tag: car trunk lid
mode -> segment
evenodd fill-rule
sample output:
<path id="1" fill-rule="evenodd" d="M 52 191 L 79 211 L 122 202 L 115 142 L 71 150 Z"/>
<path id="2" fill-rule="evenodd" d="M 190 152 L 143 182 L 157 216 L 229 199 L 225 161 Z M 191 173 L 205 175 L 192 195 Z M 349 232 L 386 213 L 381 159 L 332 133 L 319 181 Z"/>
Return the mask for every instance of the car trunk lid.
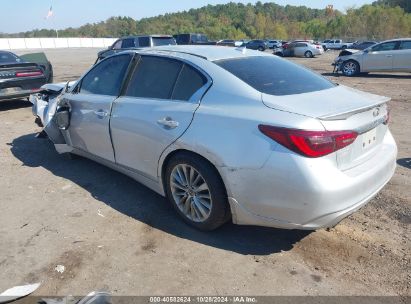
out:
<path id="1" fill-rule="evenodd" d="M 361 164 L 374 155 L 377 151 L 382 142 L 387 129 L 386 123 L 388 115 L 387 103 L 390 99 L 386 97 L 376 95 L 363 92 L 343 86 L 339 86 L 330 89 L 301 94 L 284 96 L 277 96 L 262 94 L 263 103 L 268 107 L 283 111 L 290 112 L 318 119 L 327 131 L 337 131 L 350 130 L 355 131 L 359 134 L 354 143 L 343 149 L 336 152 L 336 159 L 339 170 L 347 170 Z"/>

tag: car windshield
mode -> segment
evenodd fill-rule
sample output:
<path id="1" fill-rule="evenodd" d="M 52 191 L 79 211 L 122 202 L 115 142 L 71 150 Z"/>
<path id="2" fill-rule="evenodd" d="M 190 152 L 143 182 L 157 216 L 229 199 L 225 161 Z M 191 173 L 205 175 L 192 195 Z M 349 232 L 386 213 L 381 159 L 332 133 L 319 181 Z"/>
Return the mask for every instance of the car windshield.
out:
<path id="1" fill-rule="evenodd" d="M 171 37 L 154 37 L 152 38 L 153 44 L 153 46 L 157 46 L 172 45 L 176 45 L 175 39 Z"/>
<path id="2" fill-rule="evenodd" d="M 321 76 L 303 67 L 286 60 L 278 58 L 274 56 L 251 56 L 243 58 L 234 58 L 215 61 L 213 62 L 234 75 L 255 89 L 263 93 L 277 96 L 299 94 L 323 90 L 331 88 L 336 85 Z"/>
<path id="3" fill-rule="evenodd" d="M 6 52 L 0 52 L 0 63 L 19 63 L 24 61 L 16 55 L 12 53 Z"/>

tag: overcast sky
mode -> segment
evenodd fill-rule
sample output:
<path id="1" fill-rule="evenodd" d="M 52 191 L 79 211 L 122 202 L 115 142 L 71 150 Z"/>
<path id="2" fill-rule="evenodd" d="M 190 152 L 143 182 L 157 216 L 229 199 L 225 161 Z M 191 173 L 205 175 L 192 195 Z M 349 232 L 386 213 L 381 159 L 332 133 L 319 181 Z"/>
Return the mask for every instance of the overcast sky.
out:
<path id="1" fill-rule="evenodd" d="M 202 0 L 118 0 L 12 0 L 1 0 L 0 32 L 12 33 L 31 30 L 37 28 L 51 28 L 61 29 L 69 27 L 77 27 L 87 23 L 92 23 L 105 20 L 112 16 L 128 16 L 138 19 L 145 17 L 149 17 L 170 12 L 175 12 L 185 10 L 192 8 L 198 8 L 208 4 L 221 4 L 231 2 L 227 1 L 210 0 L 206 1 Z M 282 5 L 303 5 L 315 8 L 324 8 L 329 4 L 342 11 L 347 7 L 358 6 L 373 2 L 373 0 L 278 0 L 273 2 Z M 53 16 L 47 20 L 45 18 L 51 5 L 53 8 Z M 233 2 L 254 3 L 257 1 L 235 1 Z"/>

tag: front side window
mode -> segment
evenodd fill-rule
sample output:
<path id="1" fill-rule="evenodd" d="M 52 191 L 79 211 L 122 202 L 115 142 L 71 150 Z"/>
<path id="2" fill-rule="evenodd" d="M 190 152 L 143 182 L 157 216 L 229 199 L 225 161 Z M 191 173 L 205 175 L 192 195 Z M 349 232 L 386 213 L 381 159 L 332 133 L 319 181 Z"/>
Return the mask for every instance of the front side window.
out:
<path id="1" fill-rule="evenodd" d="M 164 99 L 170 99 L 174 86 L 184 63 L 172 59 L 152 56 L 142 56 L 132 76 L 125 95 L 134 97 Z"/>
<path id="2" fill-rule="evenodd" d="M 117 49 L 121 49 L 122 44 L 122 40 L 119 40 L 116 42 L 115 43 L 112 48 L 112 49 L 117 50 Z"/>
<path id="3" fill-rule="evenodd" d="M 384 51 L 390 51 L 394 50 L 397 44 L 397 42 L 395 41 L 391 42 L 388 42 L 379 44 L 371 48 L 373 52 Z"/>
<path id="4" fill-rule="evenodd" d="M 129 64 L 131 59 L 131 55 L 121 55 L 108 58 L 102 61 L 98 64 L 83 78 L 81 82 L 80 93 L 85 94 L 95 94 L 102 95 L 117 96 L 120 94 L 121 86 Z"/>
<path id="5" fill-rule="evenodd" d="M 153 43 L 153 46 L 157 46 L 172 45 L 176 45 L 176 42 L 174 38 L 170 37 L 153 37 L 152 39 Z"/>
<path id="6" fill-rule="evenodd" d="M 255 89 L 263 93 L 277 96 L 299 94 L 323 90 L 335 87 L 335 84 L 315 73 L 305 68 L 286 60 L 278 58 L 274 56 L 252 56 L 244 58 L 236 58 L 214 61 L 214 63 L 226 70 L 246 83 Z"/>
<path id="7" fill-rule="evenodd" d="M 122 46 L 123 50 L 125 48 L 131 48 L 135 47 L 135 39 L 131 38 L 128 38 L 123 40 L 121 48 Z"/>

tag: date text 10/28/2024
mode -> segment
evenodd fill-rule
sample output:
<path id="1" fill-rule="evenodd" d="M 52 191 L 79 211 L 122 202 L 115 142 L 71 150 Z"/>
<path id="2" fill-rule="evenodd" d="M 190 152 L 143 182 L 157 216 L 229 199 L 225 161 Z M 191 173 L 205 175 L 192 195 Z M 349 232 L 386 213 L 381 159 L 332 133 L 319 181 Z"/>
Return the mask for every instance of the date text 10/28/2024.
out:
<path id="1" fill-rule="evenodd" d="M 165 297 L 149 297 L 149 303 L 259 303 L 255 297 L 241 296 L 230 296 L 232 297 L 224 296 L 197 296 L 193 297 L 187 296 Z"/>

